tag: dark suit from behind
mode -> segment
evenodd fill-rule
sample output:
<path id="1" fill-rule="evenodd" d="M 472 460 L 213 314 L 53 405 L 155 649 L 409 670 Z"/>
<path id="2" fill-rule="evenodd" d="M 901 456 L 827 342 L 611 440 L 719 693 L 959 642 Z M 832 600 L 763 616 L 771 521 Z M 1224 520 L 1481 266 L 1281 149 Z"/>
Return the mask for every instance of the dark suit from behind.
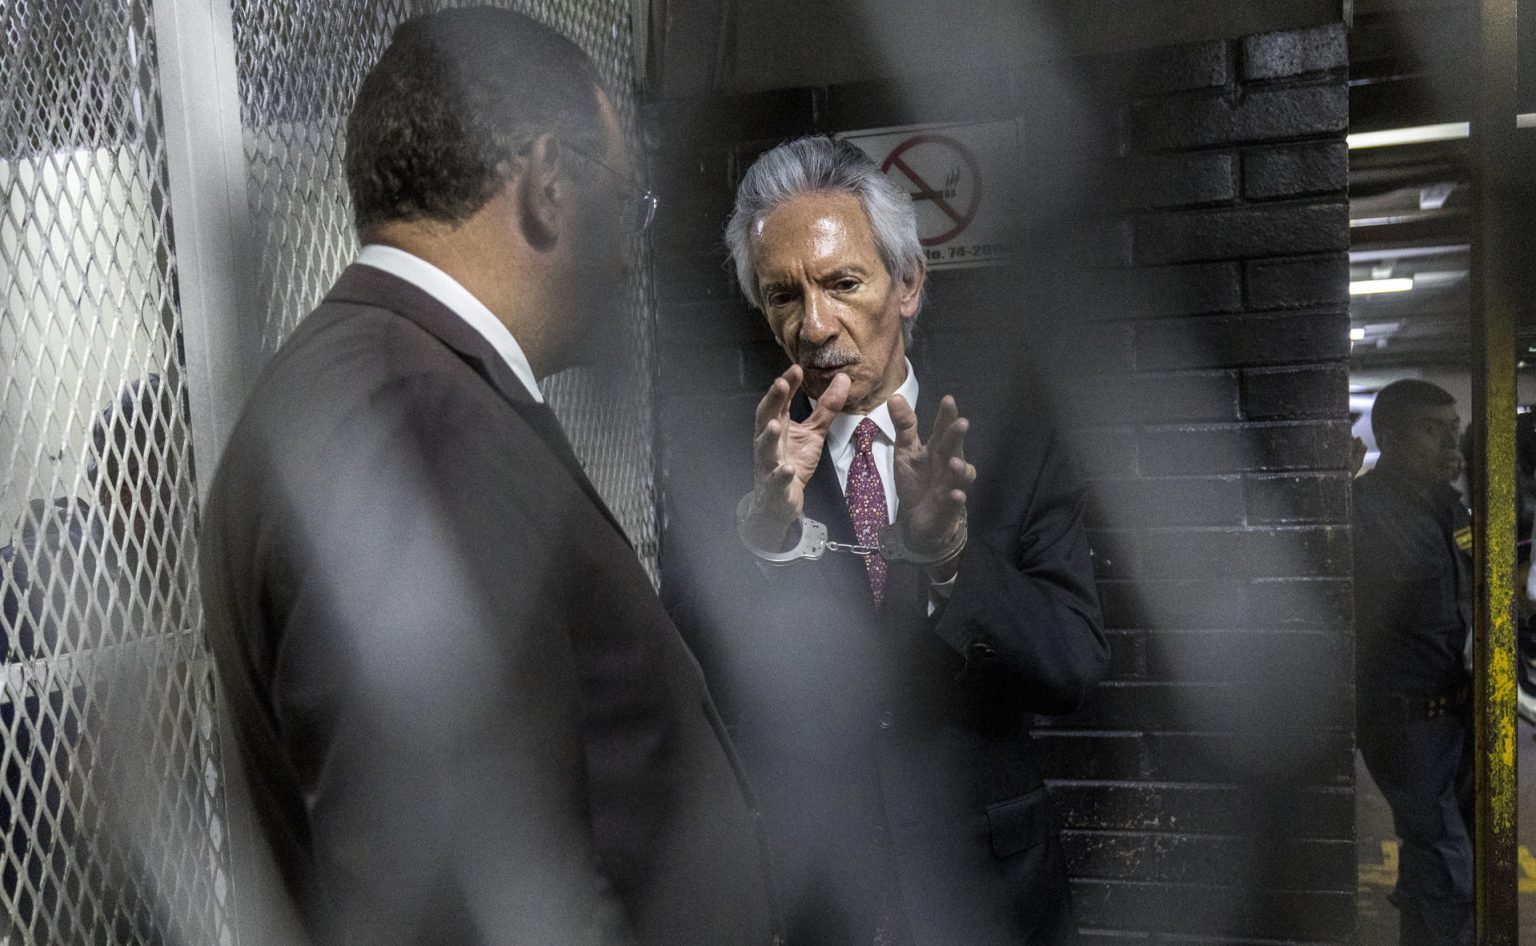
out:
<path id="1" fill-rule="evenodd" d="M 927 574 L 913 565 L 891 564 L 882 607 L 875 609 L 860 559 L 836 554 L 779 568 L 765 567 L 744 550 L 734 531 L 735 502 L 751 487 L 750 458 L 743 449 L 738 462 L 673 463 L 663 570 L 664 600 L 702 660 L 765 807 L 792 944 L 869 943 L 877 912 L 894 913 L 916 946 L 1000 946 L 1061 942 L 1074 936 L 1056 824 L 1028 736 L 1033 713 L 1061 713 L 1079 706 L 1106 669 L 1108 652 L 1083 528 L 1081 490 L 1060 444 L 1046 424 L 972 415 L 972 425 L 966 452 L 979 471 L 968 502 L 970 540 L 950 600 L 929 617 Z M 832 540 L 854 542 L 854 532 L 832 462 L 825 453 L 806 490 L 805 514 L 826 524 Z M 749 448 L 751 417 L 735 418 L 736 443 Z M 922 396 L 919 411 L 932 413 L 940 393 Z M 799 396 L 791 416 L 806 417 L 809 405 Z"/>
<path id="2" fill-rule="evenodd" d="M 769 942 L 771 921 L 756 816 L 695 661 L 662 609 L 631 548 L 581 471 L 548 409 L 534 402 L 487 342 L 429 295 L 384 271 L 352 266 L 267 367 L 229 444 L 206 507 L 201 566 L 210 637 L 259 822 L 313 938 L 326 943 L 748 944 Z"/>

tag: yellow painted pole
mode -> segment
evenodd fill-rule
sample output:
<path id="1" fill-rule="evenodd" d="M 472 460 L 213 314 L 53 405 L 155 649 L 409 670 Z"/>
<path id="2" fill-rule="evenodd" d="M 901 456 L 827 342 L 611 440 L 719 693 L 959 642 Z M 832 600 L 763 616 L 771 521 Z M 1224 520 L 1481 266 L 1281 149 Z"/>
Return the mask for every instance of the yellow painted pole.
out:
<path id="1" fill-rule="evenodd" d="M 1514 611 L 1515 523 L 1516 308 L 1513 283 L 1516 80 L 1516 0 L 1476 0 L 1479 92 L 1472 128 L 1474 227 L 1472 246 L 1473 418 L 1477 456 L 1473 465 L 1474 571 L 1477 592 L 1474 610 L 1475 867 L 1477 942 L 1480 946 L 1517 946 L 1518 932 L 1516 804 L 1516 640 Z"/>

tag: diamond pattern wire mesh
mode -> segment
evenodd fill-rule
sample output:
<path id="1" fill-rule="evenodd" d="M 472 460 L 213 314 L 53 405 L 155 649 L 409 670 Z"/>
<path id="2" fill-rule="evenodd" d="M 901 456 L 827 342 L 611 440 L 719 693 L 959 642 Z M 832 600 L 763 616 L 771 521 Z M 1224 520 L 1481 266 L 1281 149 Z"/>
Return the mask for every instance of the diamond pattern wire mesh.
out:
<path id="1" fill-rule="evenodd" d="M 211 665 L 199 634 L 200 610 L 193 583 L 194 471 L 185 412 L 175 260 L 171 243 L 154 32 L 149 0 L 11 0 L 0 6 L 0 292 L 0 544 L 0 873 L 0 943 L 230 943 L 223 796 L 212 708 Z"/>
<path id="2" fill-rule="evenodd" d="M 467 3 L 377 0 L 340 4 L 232 0 L 237 66 L 249 176 L 248 193 L 260 250 L 259 283 L 264 300 L 263 345 L 271 353 L 314 306 L 357 251 L 343 171 L 344 123 L 357 87 L 398 23 L 415 12 Z M 648 247 L 635 241 L 635 262 L 622 327 L 629 357 L 617 371 L 572 370 L 544 382 L 544 391 L 595 485 L 627 531 L 654 582 L 658 546 L 658 511 L 653 448 L 653 324 Z M 530 0 L 502 4 L 542 20 L 577 42 L 596 61 L 614 97 L 614 104 L 633 140 L 636 114 L 629 0 Z"/>

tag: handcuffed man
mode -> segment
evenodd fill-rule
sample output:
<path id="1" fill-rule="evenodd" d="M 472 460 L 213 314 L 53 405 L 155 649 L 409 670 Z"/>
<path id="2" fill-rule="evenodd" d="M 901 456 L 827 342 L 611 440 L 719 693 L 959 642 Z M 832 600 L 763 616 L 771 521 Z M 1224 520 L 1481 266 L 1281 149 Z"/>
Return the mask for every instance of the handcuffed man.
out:
<path id="1" fill-rule="evenodd" d="M 965 416 L 954 398 L 922 389 L 906 353 L 927 277 L 911 199 L 854 145 L 815 136 L 764 153 L 743 176 L 726 234 L 741 288 L 792 363 L 761 398 L 750 432 L 743 417 L 736 442 L 751 440 L 751 472 L 705 462 L 673 465 L 663 563 L 664 597 L 701 658 L 762 798 L 792 943 L 802 946 L 1057 944 L 1075 937 L 1062 849 L 1029 733 L 1033 713 L 1063 714 L 1083 704 L 1109 660 L 1083 525 L 1083 498 L 1062 443 L 1036 404 L 1000 396 Z M 703 444 L 706 458 L 726 453 Z"/>

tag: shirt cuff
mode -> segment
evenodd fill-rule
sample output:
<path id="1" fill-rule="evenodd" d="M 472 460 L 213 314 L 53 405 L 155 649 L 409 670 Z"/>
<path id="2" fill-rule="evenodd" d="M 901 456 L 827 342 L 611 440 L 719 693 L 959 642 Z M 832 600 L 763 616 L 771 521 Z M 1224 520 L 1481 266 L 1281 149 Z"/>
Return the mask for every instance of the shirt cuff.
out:
<path id="1" fill-rule="evenodd" d="M 958 574 L 943 582 L 930 582 L 929 587 L 927 615 L 931 617 L 943 603 L 947 602 L 952 595 L 958 576 Z"/>

